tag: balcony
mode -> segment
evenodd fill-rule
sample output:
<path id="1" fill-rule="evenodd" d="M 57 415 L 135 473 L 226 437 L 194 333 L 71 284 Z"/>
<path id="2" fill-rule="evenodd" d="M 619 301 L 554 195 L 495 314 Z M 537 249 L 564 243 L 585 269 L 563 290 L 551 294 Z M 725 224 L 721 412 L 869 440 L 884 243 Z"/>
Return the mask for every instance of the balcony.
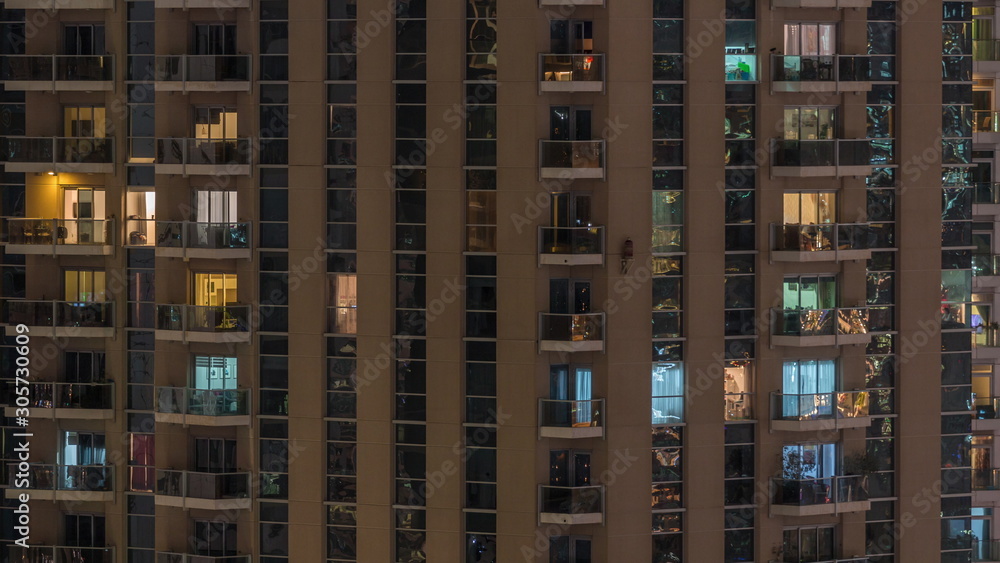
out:
<path id="1" fill-rule="evenodd" d="M 217 223 L 174 221 L 156 221 L 156 256 L 182 258 L 186 260 L 193 258 L 224 259 L 251 259 L 252 255 L 250 239 L 251 223 Z"/>
<path id="2" fill-rule="evenodd" d="M 538 409 L 539 431 L 539 438 L 566 438 L 570 439 L 604 437 L 604 425 L 603 421 L 604 399 L 580 400 L 561 400 L 539 399 Z"/>
<path id="3" fill-rule="evenodd" d="M 996 360 L 1000 359 L 1000 330 L 980 326 L 972 334 L 972 351 L 974 360 Z"/>
<path id="4" fill-rule="evenodd" d="M 539 92 L 605 92 L 605 58 L 603 54 L 585 53 L 587 54 L 539 54 Z"/>
<path id="5" fill-rule="evenodd" d="M 159 340 L 190 342 L 227 343 L 249 343 L 251 332 L 248 322 L 250 310 L 250 305 L 203 306 L 166 304 L 159 304 L 157 308 L 157 319 L 155 337 Z"/>
<path id="6" fill-rule="evenodd" d="M 869 231 L 867 223 L 855 223 L 849 224 L 830 223 L 826 224 L 771 224 L 772 240 L 771 260 L 775 262 L 821 262 L 871 259 L 871 251 L 868 247 L 868 237 Z"/>
<path id="7" fill-rule="evenodd" d="M 854 8 L 869 8 L 872 4 L 872 0 L 772 0 L 772 8 L 779 8 L 787 7 L 792 8 L 833 8 L 837 9 Z"/>
<path id="8" fill-rule="evenodd" d="M 982 40 L 973 40 L 973 62 L 993 62 L 1000 61 L 1000 40 L 994 39 L 986 39 Z"/>
<path id="9" fill-rule="evenodd" d="M 814 346 L 833 346 L 869 343 L 871 337 L 868 332 L 869 320 L 869 310 L 866 306 L 855 308 L 811 309 L 792 310 L 772 309 L 776 321 L 770 344 L 778 346 L 809 347 Z"/>
<path id="10" fill-rule="evenodd" d="M 755 421 L 754 404 L 755 393 L 727 393 L 725 396 L 725 421 Z"/>
<path id="11" fill-rule="evenodd" d="M 30 545 L 26 548 L 10 544 L 6 548 L 10 562 L 37 563 L 116 563 L 115 547 L 50 546 L 46 545 Z"/>
<path id="12" fill-rule="evenodd" d="M 230 8 L 251 8 L 251 0 L 155 0 L 154 5 L 155 8 L 177 8 L 181 9 L 202 8 L 208 8 L 220 10 Z"/>
<path id="13" fill-rule="evenodd" d="M 858 475 L 799 479 L 772 478 L 773 499 L 769 510 L 774 515 L 797 516 L 807 516 L 868 511 L 870 506 L 866 476 Z"/>
<path id="14" fill-rule="evenodd" d="M 605 1 L 603 0 L 539 0 L 539 7 L 552 6 L 596 6 L 605 7 Z"/>
<path id="15" fill-rule="evenodd" d="M 23 324 L 29 328 L 29 335 L 53 338 L 73 337 L 86 338 L 113 338 L 115 334 L 113 302 L 79 302 L 27 300 L 10 300 L 5 302 L 5 332 L 8 336 L 17 334 L 16 325 Z"/>
<path id="16" fill-rule="evenodd" d="M 871 90 L 871 58 L 867 55 L 837 55 L 819 56 L 771 55 L 772 78 L 771 92 L 866 92 Z"/>
<path id="17" fill-rule="evenodd" d="M 27 472 L 21 473 L 17 464 L 8 464 L 9 488 L 5 489 L 5 497 L 9 499 L 16 498 L 23 492 L 28 492 L 33 500 L 71 501 L 88 502 L 109 502 L 114 500 L 114 465 L 64 465 L 33 463 L 28 466 Z"/>
<path id="18" fill-rule="evenodd" d="M 605 318 L 605 313 L 579 314 L 567 314 L 539 313 L 539 351 L 569 352 L 583 352 L 590 351 L 603 352 L 605 348 L 605 338 L 604 334 Z"/>
<path id="19" fill-rule="evenodd" d="M 976 415 L 972 422 L 972 427 L 974 431 L 995 431 L 1000 430 L 1000 397 L 985 397 L 975 396 L 974 401 Z"/>
<path id="20" fill-rule="evenodd" d="M 805 431 L 836 430 L 848 428 L 865 428 L 870 426 L 871 420 L 869 414 L 869 395 L 867 391 L 846 391 L 840 392 L 805 394 L 785 394 L 776 392 L 771 394 L 771 431 Z"/>
<path id="21" fill-rule="evenodd" d="M 35 382 L 28 382 L 29 417 L 37 419 L 71 420 L 109 420 L 114 418 L 114 382 L 96 383 Z M 5 415 L 9 417 L 17 416 L 17 406 L 6 406 Z M 13 405 L 14 392 L 11 385 L 6 392 L 9 399 L 6 404 Z"/>
<path id="22" fill-rule="evenodd" d="M 540 226 L 538 255 L 539 265 L 590 265 L 603 266 L 605 262 L 605 230 L 603 226 L 574 227 L 548 227 Z"/>
<path id="23" fill-rule="evenodd" d="M 1000 540 L 974 540 L 972 543 L 972 561 L 977 563 L 984 562 L 982 563 L 990 562 L 995 563 L 1000 561 Z"/>
<path id="24" fill-rule="evenodd" d="M 605 164 L 604 160 L 605 146 L 605 140 L 562 141 L 558 140 L 540 140 L 539 145 L 539 154 L 540 178 L 571 179 L 605 179 Z"/>
<path id="25" fill-rule="evenodd" d="M 772 139 L 771 146 L 772 158 L 771 175 L 777 177 L 824 177 L 867 176 L 871 174 L 871 141 L 867 139 L 842 139 L 794 140 Z"/>
<path id="26" fill-rule="evenodd" d="M 92 55 L 88 56 L 66 55 L 4 55 L 0 64 L 0 77 L 7 91 L 47 91 L 51 92 L 70 91 L 114 91 L 114 55 Z"/>
<path id="27" fill-rule="evenodd" d="M 12 218 L 7 220 L 5 248 L 7 253 L 29 255 L 50 255 L 54 257 L 63 255 L 84 256 L 106 256 L 113 255 L 115 250 L 115 225 L 113 220 L 81 219 L 32 219 Z"/>
<path id="28" fill-rule="evenodd" d="M 972 255 L 973 285 L 974 289 L 996 288 L 1000 286 L 1000 255 L 981 253 L 975 253 Z"/>
<path id="29" fill-rule="evenodd" d="M 156 474 L 156 482 L 155 505 L 172 506 L 187 509 L 224 510 L 242 510 L 249 509 L 251 505 L 250 493 L 251 489 L 250 481 L 251 477 L 249 472 L 219 473 L 212 473 L 188 471 L 164 470 L 157 469 Z"/>
<path id="30" fill-rule="evenodd" d="M 155 398 L 155 422 L 203 426 L 246 426 L 250 424 L 249 393 L 247 389 L 206 390 L 181 387 L 157 387 Z"/>
<path id="31" fill-rule="evenodd" d="M 974 187 L 973 214 L 976 216 L 1000 216 L 1000 183 L 977 183 Z"/>
<path id="32" fill-rule="evenodd" d="M 114 0 L 5 0 L 4 3 L 6 9 L 47 10 L 47 11 L 65 9 L 110 9 L 114 8 Z"/>
<path id="33" fill-rule="evenodd" d="M 172 552 L 156 551 L 156 563 L 251 563 L 252 560 L 250 555 L 238 555 L 216 556 Z"/>
<path id="34" fill-rule="evenodd" d="M 114 138 L 29 137 L 5 137 L 2 141 L 2 151 L 1 158 L 7 172 L 41 173 L 50 173 L 113 174 L 115 169 Z"/>
<path id="35" fill-rule="evenodd" d="M 1000 501 L 1000 469 L 994 468 L 989 468 L 985 469 L 971 469 L 973 500 L 973 505 L 990 504 Z"/>
<path id="36" fill-rule="evenodd" d="M 167 55 L 155 57 L 155 91 L 177 91 L 181 92 L 204 91 L 212 92 L 227 91 L 249 92 L 252 84 L 250 55 Z M 217 3 L 230 0 L 213 0 Z"/>
<path id="37" fill-rule="evenodd" d="M 252 160 L 252 144 L 250 139 L 236 139 L 216 140 L 185 138 L 157 138 L 157 154 L 155 169 L 155 174 L 206 175 L 249 176 L 251 172 Z"/>
<path id="38" fill-rule="evenodd" d="M 604 524 L 604 498 L 605 490 L 603 485 L 597 486 L 565 487 L 539 485 L 539 513 L 538 524 L 560 524 L 565 525 L 588 524 Z"/>

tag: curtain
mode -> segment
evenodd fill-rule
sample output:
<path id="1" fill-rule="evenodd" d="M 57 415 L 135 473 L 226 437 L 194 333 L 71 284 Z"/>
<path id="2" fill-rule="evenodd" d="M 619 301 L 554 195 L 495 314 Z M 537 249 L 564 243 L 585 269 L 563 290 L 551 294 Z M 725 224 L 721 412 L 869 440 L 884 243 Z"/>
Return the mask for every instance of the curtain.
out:
<path id="1" fill-rule="evenodd" d="M 592 397 L 592 370 L 588 367 L 577 367 L 575 370 L 575 388 L 574 399 L 578 401 L 588 401 L 576 404 L 576 415 L 574 418 L 574 424 L 585 424 L 589 425 L 592 419 L 592 403 L 589 402 Z"/>
<path id="2" fill-rule="evenodd" d="M 792 361 L 783 363 L 782 402 L 782 416 L 786 418 L 796 418 L 800 416 L 798 405 L 798 397 L 794 396 L 799 392 L 799 365 L 797 361 Z"/>
<path id="3" fill-rule="evenodd" d="M 684 383 L 683 366 L 679 363 L 661 363 L 654 366 L 652 372 L 652 424 L 663 424 L 674 423 L 683 421 L 684 410 Z"/>

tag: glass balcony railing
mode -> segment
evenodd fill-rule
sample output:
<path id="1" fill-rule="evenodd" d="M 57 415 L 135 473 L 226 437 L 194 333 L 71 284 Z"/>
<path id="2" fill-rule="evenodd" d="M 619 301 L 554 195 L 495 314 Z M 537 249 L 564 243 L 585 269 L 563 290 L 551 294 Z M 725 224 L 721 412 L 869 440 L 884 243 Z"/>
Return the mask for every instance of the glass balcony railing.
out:
<path id="1" fill-rule="evenodd" d="M 788 506 L 809 506 L 868 501 L 869 497 L 866 477 L 861 475 L 850 475 L 819 478 L 793 479 L 777 478 L 772 479 L 774 490 L 773 504 Z"/>
<path id="2" fill-rule="evenodd" d="M 603 226 L 565 227 L 551 227 L 539 226 L 539 255 L 561 255 L 604 256 L 604 235 L 605 231 Z"/>
<path id="3" fill-rule="evenodd" d="M 249 249 L 251 224 L 247 222 L 235 223 L 219 223 L 176 221 L 156 221 L 156 246 L 160 248 L 184 248 L 217 250 L 234 249 Z"/>
<path id="4" fill-rule="evenodd" d="M 113 302 L 78 302 L 27 300 L 11 300 L 5 302 L 5 323 L 12 325 L 22 324 L 32 327 L 53 327 L 114 328 Z"/>
<path id="5" fill-rule="evenodd" d="M 974 400 L 977 420 L 1000 420 L 1000 397 L 989 397 L 977 395 Z"/>
<path id="6" fill-rule="evenodd" d="M 1000 540 L 972 540 L 972 562 L 996 562 L 1000 561 Z"/>
<path id="7" fill-rule="evenodd" d="M 125 226 L 127 234 L 126 239 L 126 244 L 130 246 L 150 246 L 155 245 L 156 221 L 152 219 L 148 219 L 130 218 L 125 221 Z"/>
<path id="8" fill-rule="evenodd" d="M 982 40 L 973 40 L 973 61 L 1000 61 L 1000 40 L 992 39 L 986 39 Z"/>
<path id="9" fill-rule="evenodd" d="M 801 140 L 773 139 L 772 144 L 772 152 L 773 156 L 772 167 L 819 167 L 846 166 L 857 167 L 870 165 L 872 156 L 871 141 L 864 139 L 835 139 Z"/>
<path id="10" fill-rule="evenodd" d="M 156 495 L 214 500 L 248 498 L 250 490 L 250 472 L 214 473 L 156 469 Z"/>
<path id="11" fill-rule="evenodd" d="M 579 141 L 557 140 L 541 140 L 539 145 L 540 155 L 539 161 L 543 177 L 559 177 L 563 175 L 570 177 L 592 177 L 603 178 L 605 144 L 605 140 L 585 140 Z"/>
<path id="12" fill-rule="evenodd" d="M 539 6 L 605 6 L 605 0 L 539 0 Z"/>
<path id="13" fill-rule="evenodd" d="M 215 389 L 209 390 L 180 387 L 156 387 L 156 412 L 166 414 L 178 414 L 219 417 L 232 416 L 247 416 L 249 412 L 248 389 Z"/>
<path id="14" fill-rule="evenodd" d="M 540 340 L 567 343 L 599 343 L 603 345 L 604 337 L 604 327 L 605 317 L 604 313 L 578 314 L 568 314 L 540 313 Z"/>
<path id="15" fill-rule="evenodd" d="M 798 309 L 792 310 L 778 309 L 774 310 L 778 320 L 775 326 L 774 334 L 780 336 L 808 337 L 813 336 L 856 335 L 868 335 L 869 317 L 869 307 L 864 307 L 851 308 L 819 309 Z"/>
<path id="16" fill-rule="evenodd" d="M 29 137 L 4 137 L 2 141 L 2 158 L 4 163 L 51 165 L 55 170 L 55 165 L 114 164 L 114 138 Z"/>
<path id="17" fill-rule="evenodd" d="M 171 305 L 157 305 L 157 330 L 209 332 L 249 332 L 248 320 L 251 307 L 246 305 L 206 306 L 184 305 Z"/>
<path id="18" fill-rule="evenodd" d="M 974 187 L 974 204 L 1000 204 L 1000 183 L 977 183 Z"/>
<path id="19" fill-rule="evenodd" d="M 55 491 L 101 492 L 110 492 L 114 490 L 114 466 L 108 465 L 64 465 L 37 463 L 31 463 L 25 475 L 21 473 L 18 464 L 8 464 L 9 487 L 16 489 Z M 25 484 L 21 479 L 26 479 L 26 486 L 17 486 Z"/>
<path id="20" fill-rule="evenodd" d="M 115 549 L 111 547 L 52 546 L 32 545 L 25 548 L 15 545 L 6 546 L 9 556 L 8 561 L 19 563 L 116 563 L 115 556 Z"/>
<path id="21" fill-rule="evenodd" d="M 88 409 L 109 410 L 114 408 L 114 383 L 109 382 L 101 383 L 34 382 L 28 382 L 28 401 L 27 408 L 38 409 Z M 14 405 L 14 387 L 11 382 L 5 389 L 8 404 Z"/>
<path id="22" fill-rule="evenodd" d="M 771 393 L 772 420 L 809 421 L 847 419 L 869 417 L 869 393 L 865 391 L 845 391 L 840 392 L 801 394 Z"/>
<path id="23" fill-rule="evenodd" d="M 115 232 L 113 220 L 88 219 L 43 219 L 11 218 L 7 220 L 6 244 L 37 246 L 115 246 L 114 236 Z"/>
<path id="24" fill-rule="evenodd" d="M 162 55 L 155 58 L 155 80 L 161 82 L 247 82 L 251 80 L 251 55 Z"/>
<path id="25" fill-rule="evenodd" d="M 810 82 L 871 82 L 871 57 L 867 55 L 835 55 L 817 56 L 795 55 L 772 55 L 772 81 L 797 83 Z"/>
<path id="26" fill-rule="evenodd" d="M 1000 116 L 1000 112 L 985 110 L 973 111 L 973 133 L 1000 133 L 1000 123 L 998 123 L 998 116 Z"/>
<path id="27" fill-rule="evenodd" d="M 216 556 L 171 552 L 158 551 L 156 554 L 156 563 L 251 563 L 251 555 L 234 555 Z"/>
<path id="28" fill-rule="evenodd" d="M 1000 255 L 980 253 L 974 253 L 972 256 L 973 259 L 972 264 L 973 276 L 995 276 L 1000 275 Z"/>
<path id="29" fill-rule="evenodd" d="M 540 91 L 603 91 L 605 77 L 604 54 L 585 53 L 587 54 L 539 54 L 540 84 Z"/>
<path id="30" fill-rule="evenodd" d="M 602 515 L 604 511 L 604 486 L 590 486 L 572 487 L 552 486 L 540 485 L 539 490 L 539 509 L 541 513 L 567 515 Z"/>
<path id="31" fill-rule="evenodd" d="M 728 393 L 724 395 L 725 401 L 725 420 L 732 421 L 755 420 L 754 407 L 754 400 L 755 394 L 751 393 Z"/>
<path id="32" fill-rule="evenodd" d="M 252 144 L 250 139 L 230 139 L 218 140 L 187 138 L 162 138 L 157 140 L 157 165 L 215 166 L 219 167 L 234 166 L 247 166 L 251 164 L 251 150 Z"/>
<path id="33" fill-rule="evenodd" d="M 92 82 L 114 80 L 114 57 L 110 55 L 92 55 L 88 56 L 68 55 L 4 55 L 0 61 L 0 80 L 8 82 L 14 81 L 23 82 L 43 82 L 53 84 L 59 82 L 85 81 Z"/>
<path id="34" fill-rule="evenodd" d="M 1000 491 L 1000 469 L 991 468 L 985 469 L 972 469 L 972 489 L 976 491 Z"/>
<path id="35" fill-rule="evenodd" d="M 604 399 L 578 400 L 565 400 L 539 399 L 539 425 L 543 427 L 562 428 L 572 428 L 603 427 Z"/>
<path id="36" fill-rule="evenodd" d="M 842 224 L 838 223 L 826 223 L 824 224 L 805 224 L 771 225 L 774 233 L 775 250 L 780 251 L 803 252 L 831 251 L 868 250 L 869 227 L 867 223 Z"/>

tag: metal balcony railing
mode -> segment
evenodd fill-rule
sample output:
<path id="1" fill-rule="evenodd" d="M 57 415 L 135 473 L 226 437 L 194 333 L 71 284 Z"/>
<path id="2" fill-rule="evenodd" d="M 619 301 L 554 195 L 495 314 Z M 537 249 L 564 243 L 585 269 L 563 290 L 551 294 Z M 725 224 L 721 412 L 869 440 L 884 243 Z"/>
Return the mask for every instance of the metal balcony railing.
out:
<path id="1" fill-rule="evenodd" d="M 539 512 L 551 514 L 572 515 L 591 514 L 589 515 L 604 514 L 604 486 L 591 486 L 571 487 L 539 485 Z"/>
<path id="2" fill-rule="evenodd" d="M 605 313 L 573 314 L 539 313 L 540 331 L 540 340 L 547 341 L 570 342 L 604 342 Z"/>
<path id="3" fill-rule="evenodd" d="M 157 140 L 157 157 L 156 164 L 167 165 L 185 165 L 208 166 L 246 166 L 252 163 L 251 139 L 216 139 L 178 138 L 162 138 Z"/>
<path id="4" fill-rule="evenodd" d="M 27 408 L 38 409 L 87 409 L 108 410 L 114 408 L 114 382 L 94 383 L 42 382 L 35 381 L 27 383 L 28 391 L 28 401 Z M 4 388 L 8 404 L 14 405 L 14 386 L 12 382 Z"/>
<path id="5" fill-rule="evenodd" d="M 113 302 L 83 302 L 24 300 L 10 300 L 5 302 L 5 322 L 11 325 L 22 324 L 34 327 L 75 327 L 110 328 L 114 327 Z"/>
<path id="6" fill-rule="evenodd" d="M 988 110 L 977 110 L 973 112 L 973 133 L 1000 133 L 1000 124 L 997 119 L 1000 115 L 1000 112 Z"/>
<path id="7" fill-rule="evenodd" d="M 972 540 L 972 562 L 1000 562 L 1000 540 Z"/>
<path id="8" fill-rule="evenodd" d="M 861 475 L 851 475 L 817 478 L 797 479 L 771 478 L 774 489 L 773 504 L 789 506 L 806 506 L 868 501 L 869 497 L 866 477 Z"/>
<path id="9" fill-rule="evenodd" d="M 215 500 L 248 498 L 250 491 L 250 473 L 244 472 L 215 473 L 175 470 L 166 470 L 156 469 L 156 487 L 155 494 L 168 496 Z"/>
<path id="10" fill-rule="evenodd" d="M 866 166 L 871 164 L 871 141 L 866 139 L 834 139 L 800 140 L 772 139 L 771 147 L 773 156 L 772 167 L 821 167 L 844 166 Z"/>
<path id="11" fill-rule="evenodd" d="M 247 82 L 251 80 L 251 73 L 252 59 L 250 55 L 186 55 L 161 55 L 155 57 L 155 80 L 165 82 Z"/>
<path id="12" fill-rule="evenodd" d="M 48 246 L 115 246 L 115 220 L 93 219 L 49 219 L 27 218 L 7 218 L 6 243 L 15 245 Z"/>
<path id="13" fill-rule="evenodd" d="M 539 254 L 548 254 L 591 255 L 603 255 L 605 244 L 605 228 L 601 226 L 567 227 L 553 227 L 539 226 Z"/>
<path id="14" fill-rule="evenodd" d="M 203 416 L 247 416 L 249 412 L 249 393 L 247 389 L 214 389 L 210 390 L 181 387 L 156 387 L 156 412 L 167 414 L 179 414 Z"/>
<path id="15" fill-rule="evenodd" d="M 775 244 L 774 249 L 780 251 L 807 252 L 845 250 L 865 250 L 869 248 L 869 227 L 867 223 L 825 223 L 823 224 L 772 224 Z"/>
<path id="16" fill-rule="evenodd" d="M 30 545 L 26 548 L 11 544 L 6 547 L 9 555 L 9 561 L 19 563 L 116 563 L 114 547 L 53 546 L 41 545 Z"/>
<path id="17" fill-rule="evenodd" d="M 212 332 L 249 332 L 248 320 L 250 311 L 250 305 L 201 306 L 178 304 L 159 304 L 157 308 L 157 330 Z"/>
<path id="18" fill-rule="evenodd" d="M 544 91 L 549 90 L 572 91 L 576 90 L 599 91 L 604 90 L 605 72 L 605 54 L 586 53 L 582 54 L 539 54 L 539 73 L 540 89 Z"/>
<path id="19" fill-rule="evenodd" d="M 865 391 L 843 391 L 839 392 L 803 394 L 791 394 L 775 392 L 771 394 L 771 401 L 772 419 L 777 420 L 804 421 L 845 419 L 852 418 L 861 418 L 869 416 L 869 393 Z"/>
<path id="20" fill-rule="evenodd" d="M 65 465 L 38 463 L 31 463 L 26 474 L 21 476 L 18 464 L 8 464 L 9 487 L 16 489 L 57 491 L 109 492 L 114 490 L 114 465 Z"/>
<path id="21" fill-rule="evenodd" d="M 82 164 L 114 164 L 114 138 L 43 137 L 4 137 L 1 145 L 3 150 L 0 156 L 5 163 L 38 164 L 49 164 L 55 169 L 57 164 L 65 165 Z"/>
<path id="22" fill-rule="evenodd" d="M 543 427 L 564 428 L 597 427 L 603 427 L 604 399 L 578 400 L 567 400 L 539 399 L 539 425 Z"/>
<path id="23" fill-rule="evenodd" d="M 853 308 L 816 309 L 773 309 L 778 320 L 775 324 L 774 335 L 787 336 L 799 336 L 803 337 L 814 336 L 849 335 L 860 335 L 868 333 L 868 327 L 869 307 L 855 307 Z"/>
<path id="24" fill-rule="evenodd" d="M 972 469 L 972 489 L 975 491 L 1000 491 L 1000 469 L 992 468 L 986 469 Z"/>
<path id="25" fill-rule="evenodd" d="M 822 56 L 794 55 L 776 55 L 772 56 L 772 80 L 776 82 L 866 82 L 871 81 L 871 55 L 826 55 Z"/>
<path id="26" fill-rule="evenodd" d="M 156 246 L 162 248 L 184 248 L 221 250 L 226 249 L 250 249 L 251 222 L 199 222 L 177 221 L 156 221 Z"/>
<path id="27" fill-rule="evenodd" d="M 46 82 L 51 83 L 54 90 L 57 82 L 86 81 L 114 81 L 114 55 L 4 55 L 0 61 L 0 81 Z"/>

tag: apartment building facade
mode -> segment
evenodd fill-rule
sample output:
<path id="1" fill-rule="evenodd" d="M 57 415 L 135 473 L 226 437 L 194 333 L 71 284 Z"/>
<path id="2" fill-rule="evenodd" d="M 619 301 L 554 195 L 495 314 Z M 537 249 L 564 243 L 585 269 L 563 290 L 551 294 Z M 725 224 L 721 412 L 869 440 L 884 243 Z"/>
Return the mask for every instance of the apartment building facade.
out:
<path id="1" fill-rule="evenodd" d="M 992 365 L 992 240 L 1000 199 L 994 197 L 991 72 L 993 6 L 933 0 L 8 0 L 0 8 L 0 83 L 3 345 L 0 350 L 8 400 L 3 421 L 3 561 L 133 563 L 423 562 L 819 562 L 1000 561 L 992 520 Z M 30 495 L 30 548 L 16 544 L 21 493 Z M 24 431 L 32 434 L 29 468 L 17 465 Z M 30 357 L 29 384 L 15 380 L 19 356 Z"/>

